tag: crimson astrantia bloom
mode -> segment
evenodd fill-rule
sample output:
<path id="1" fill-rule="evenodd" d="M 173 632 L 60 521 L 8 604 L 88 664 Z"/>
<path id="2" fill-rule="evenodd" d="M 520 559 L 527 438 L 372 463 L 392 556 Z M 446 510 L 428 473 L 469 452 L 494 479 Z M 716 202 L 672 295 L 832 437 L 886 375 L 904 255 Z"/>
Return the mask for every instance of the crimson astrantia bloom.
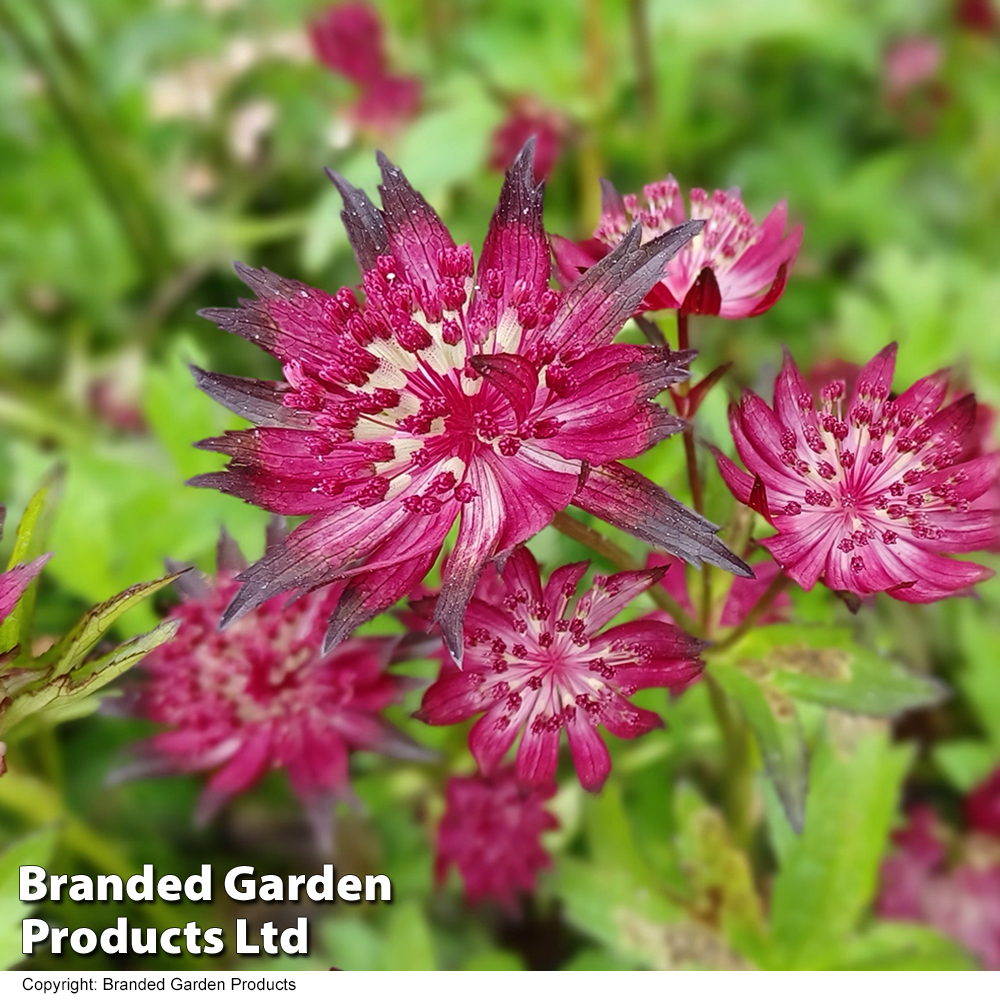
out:
<path id="1" fill-rule="evenodd" d="M 317 58 L 332 70 L 359 84 L 371 84 L 386 74 L 387 68 L 382 23 L 378 12 L 365 2 L 350 2 L 329 7 L 312 20 L 309 25 L 309 35 Z"/>
<path id="2" fill-rule="evenodd" d="M 550 866 L 551 859 L 540 843 L 541 834 L 558 826 L 556 818 L 544 808 L 544 803 L 556 793 L 555 783 L 536 789 L 526 788 L 518 782 L 512 767 L 505 767 L 488 777 L 481 775 L 449 778 L 446 790 L 446 808 L 438 830 L 435 870 L 438 883 L 443 885 L 450 864 L 456 867 L 463 881 L 467 901 L 473 905 L 485 899 L 494 899 L 510 912 L 517 913 L 520 895 L 535 892 L 538 871 Z"/>
<path id="3" fill-rule="evenodd" d="M 152 651 L 143 662 L 145 678 L 138 695 L 139 714 L 169 728 L 151 738 L 143 747 L 143 760 L 128 773 L 214 772 L 200 799 L 199 816 L 207 820 L 232 796 L 249 789 L 270 768 L 286 769 L 292 786 L 322 833 L 329 818 L 331 797 L 348 792 L 348 756 L 355 749 L 406 757 L 423 757 L 426 753 L 378 715 L 383 708 L 400 700 L 413 680 L 386 672 L 400 648 L 400 636 L 353 638 L 325 656 L 321 651 L 327 616 L 339 597 L 335 589 L 316 591 L 289 603 L 287 594 L 271 598 L 227 631 L 219 632 L 219 619 L 239 586 L 234 577 L 247 566 L 234 542 L 225 537 L 220 545 L 219 573 L 212 581 L 191 570 L 176 581 L 184 600 L 169 613 L 181 623 L 174 639 Z"/>
<path id="4" fill-rule="evenodd" d="M 345 202 L 344 220 L 364 277 L 364 305 L 349 288 L 332 295 L 240 264 L 237 271 L 259 296 L 235 309 L 208 309 L 202 314 L 263 347 L 282 361 L 285 382 L 264 382 L 196 371 L 197 382 L 213 397 L 260 426 L 201 443 L 233 457 L 227 470 L 195 479 L 277 513 L 310 516 L 283 545 L 240 576 L 245 585 L 223 617 L 226 624 L 277 593 L 347 581 L 326 642 L 330 645 L 407 593 L 426 575 L 459 513 L 461 523 L 435 612 L 453 656 L 461 657 L 463 610 L 484 567 L 534 534 L 570 502 L 692 562 L 707 560 L 738 573 L 750 572 L 713 534 L 713 526 L 617 460 L 638 454 L 683 424 L 649 399 L 686 376 L 690 354 L 611 342 L 671 257 L 701 225 L 693 222 L 640 247 L 638 228 L 565 294 L 548 289 L 550 265 L 542 218 L 542 189 L 533 183 L 529 142 L 506 178 L 476 272 L 469 246 L 456 247 L 440 218 L 382 155 L 382 209 L 334 173 Z"/>
<path id="5" fill-rule="evenodd" d="M 949 559 L 943 553 L 973 552 L 995 543 L 1000 529 L 1000 510 L 972 508 L 971 504 L 990 487 L 997 474 L 996 456 L 986 455 L 962 462 L 962 454 L 976 421 L 976 401 L 970 394 L 942 407 L 948 388 L 947 372 L 935 372 L 890 401 L 896 346 L 890 344 L 861 371 L 849 399 L 842 380 L 831 381 L 821 392 L 818 406 L 801 374 L 788 354 L 775 384 L 773 408 L 749 390 L 730 410 L 730 423 L 737 449 L 749 474 L 717 452 L 721 474 L 737 498 L 760 509 L 764 502 L 777 534 L 761 541 L 791 578 L 808 590 L 821 579 L 832 589 L 863 595 L 886 591 L 899 600 L 920 603 L 941 599 L 988 578 L 992 571 L 973 563 Z M 766 497 L 754 492 L 755 476 L 763 486 Z"/>
<path id="6" fill-rule="evenodd" d="M 0 623 L 11 614 L 24 592 L 51 557 L 50 553 L 35 558 L 32 563 L 17 565 L 4 572 L 0 573 Z M 5 509 L 0 506 L 0 534 L 1 536 L 5 517 Z"/>
<path id="7" fill-rule="evenodd" d="M 776 563 L 769 559 L 763 562 L 753 564 L 754 578 L 738 578 L 734 579 L 722 608 L 718 624 L 723 627 L 731 627 L 739 625 L 768 588 L 780 570 Z M 681 606 L 688 614 L 695 615 L 695 609 L 688 590 L 684 563 L 657 554 L 647 556 L 646 568 L 666 566 L 666 570 L 659 583 Z M 787 593 L 781 593 L 776 597 L 768 611 L 759 620 L 759 624 L 768 624 L 783 620 L 792 604 Z M 658 611 L 653 614 L 667 621 L 673 621 L 666 612 Z"/>
<path id="8" fill-rule="evenodd" d="M 995 0 L 957 0 L 955 7 L 955 18 L 960 25 L 970 31 L 988 35 L 994 34 L 1000 26 L 1000 15 L 995 4 Z"/>
<path id="9" fill-rule="evenodd" d="M 671 625 L 649 616 L 601 631 L 605 625 L 662 575 L 662 569 L 636 571 L 595 578 L 593 586 L 570 609 L 570 602 L 589 564 L 578 563 L 557 568 L 543 587 L 533 555 L 521 547 L 509 557 L 499 578 L 485 573 L 466 614 L 464 631 L 465 661 L 461 671 L 446 659 L 440 678 L 426 691 L 417 717 L 432 725 L 451 725 L 484 712 L 470 732 L 470 748 L 482 772 L 492 774 L 523 730 L 515 759 L 518 780 L 535 788 L 547 784 L 555 774 L 561 730 L 565 729 L 579 779 L 586 790 L 599 791 L 611 769 L 611 759 L 596 726 L 601 725 L 618 738 L 632 739 L 662 724 L 657 714 L 634 706 L 628 700 L 638 689 L 653 687 L 681 688 L 698 676 L 703 667 L 698 657 L 703 644 Z"/>
<path id="10" fill-rule="evenodd" d="M 554 109 L 547 107 L 530 95 L 522 95 L 512 101 L 506 118 L 492 133 L 489 166 L 503 172 L 509 167 L 530 137 L 535 139 L 534 177 L 537 182 L 547 179 L 554 168 L 570 130 L 570 124 L 565 115 Z"/>
<path id="11" fill-rule="evenodd" d="M 943 837 L 944 829 L 932 808 L 922 806 L 911 810 L 908 825 L 893 836 L 896 851 L 883 862 L 876 910 L 882 918 L 926 923 L 953 938 L 978 957 L 986 969 L 1000 969 L 1000 864 L 986 860 L 983 851 L 967 850 L 972 841 L 958 843 L 958 854 L 967 856 L 949 864 L 949 846 Z"/>
<path id="12" fill-rule="evenodd" d="M 788 271 L 803 241 L 801 224 L 786 234 L 787 204 L 781 201 L 759 225 L 744 206 L 738 189 L 717 190 L 711 195 L 696 187 L 690 191 L 691 219 L 704 221 L 704 229 L 678 253 L 661 281 L 652 288 L 643 305 L 648 310 L 677 309 L 686 314 L 720 315 L 727 318 L 744 318 L 761 314 L 773 306 L 784 292 Z M 603 211 L 593 239 L 576 244 L 554 236 L 553 247 L 563 280 L 572 280 L 617 244 L 633 224 L 641 223 L 644 240 L 651 240 L 685 221 L 687 214 L 677 181 L 670 174 L 665 180 L 643 187 L 643 200 L 634 194 L 621 196 L 610 182 L 602 179 Z"/>

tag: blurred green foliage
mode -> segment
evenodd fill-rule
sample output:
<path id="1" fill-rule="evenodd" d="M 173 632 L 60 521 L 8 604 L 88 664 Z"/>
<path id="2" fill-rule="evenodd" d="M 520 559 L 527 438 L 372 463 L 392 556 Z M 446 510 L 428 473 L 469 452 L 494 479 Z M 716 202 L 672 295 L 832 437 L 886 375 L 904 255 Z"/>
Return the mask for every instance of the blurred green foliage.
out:
<path id="1" fill-rule="evenodd" d="M 219 464 L 190 444 L 237 424 L 193 386 L 186 364 L 267 378 L 277 369 L 262 353 L 194 318 L 198 307 L 231 304 L 242 291 L 228 265 L 235 258 L 332 289 L 357 279 L 324 165 L 372 188 L 378 143 L 437 207 L 458 239 L 481 243 L 501 179 L 485 166 L 506 96 L 528 93 L 566 114 L 573 127 L 547 188 L 548 229 L 581 238 L 597 224 L 599 175 L 628 192 L 671 171 L 685 187 L 739 186 L 757 218 L 783 197 L 806 238 L 783 300 L 764 316 L 739 324 L 699 317 L 697 373 L 732 361 L 729 385 L 768 386 L 787 343 L 802 366 L 841 357 L 859 363 L 892 338 L 900 341 L 899 386 L 948 364 L 987 402 L 1000 403 L 1000 44 L 954 24 L 951 0 L 395 0 L 381 3 L 393 65 L 425 81 L 424 112 L 399 132 L 374 137 L 347 121 L 354 87 L 314 62 L 302 30 L 316 3 L 293 0 L 0 0 L 0 495 L 19 516 L 43 476 L 59 463 L 67 470 L 35 621 L 46 635 L 64 635 L 87 606 L 161 572 L 165 556 L 209 566 L 220 524 L 256 555 L 266 514 L 184 481 Z M 398 896 L 393 906 L 313 916 L 311 967 L 377 968 L 966 968 L 972 960 L 929 928 L 875 921 L 871 912 L 878 868 L 905 796 L 932 797 L 947 812 L 1000 761 L 1000 587 L 989 583 L 978 598 L 919 608 L 881 600 L 855 618 L 828 593 L 794 594 L 793 624 L 763 628 L 712 666 L 736 725 L 724 739 L 705 684 L 668 703 L 660 691 L 639 696 L 669 724 L 632 745 L 609 738 L 616 769 L 605 793 L 592 799 L 568 779 L 552 804 L 562 826 L 548 837 L 554 865 L 520 921 L 491 908 L 465 909 L 456 883 L 432 885 L 432 842 L 446 773 L 472 771 L 463 728 L 431 731 L 409 718 L 418 694 L 392 717 L 418 740 L 443 751 L 439 769 L 402 765 L 360 754 L 354 765 L 361 809 L 341 807 L 334 863 L 343 871 L 388 871 Z M 206 830 L 190 825 L 197 780 L 171 777 L 110 787 L 105 780 L 146 724 L 92 714 L 56 729 L 40 725 L 10 745 L 11 769 L 0 788 L 0 964 L 15 961 L 11 876 L 20 858 L 51 859 L 54 870 L 131 872 L 150 861 L 166 872 L 249 863 L 275 873 L 309 871 L 323 862 L 281 777 L 271 777 Z M 942 62 L 930 79 L 894 96 L 883 59 L 889 45 L 916 36 L 937 39 Z M 668 440 L 636 464 L 683 497 L 682 448 Z M 699 413 L 699 433 L 726 447 L 725 399 L 719 391 Z M 550 565 L 588 554 L 548 529 L 531 546 Z M 121 616 L 119 639 L 156 624 L 156 605 L 145 602 Z M 708 466 L 708 515 L 725 521 L 734 502 Z M 138 924 L 184 920 L 157 907 L 121 910 Z M 199 921 L 231 927 L 238 911 L 221 899 Z M 59 967 L 98 967 L 111 958 L 66 956 Z M 64 906 L 57 918 L 67 925 L 86 918 Z"/>

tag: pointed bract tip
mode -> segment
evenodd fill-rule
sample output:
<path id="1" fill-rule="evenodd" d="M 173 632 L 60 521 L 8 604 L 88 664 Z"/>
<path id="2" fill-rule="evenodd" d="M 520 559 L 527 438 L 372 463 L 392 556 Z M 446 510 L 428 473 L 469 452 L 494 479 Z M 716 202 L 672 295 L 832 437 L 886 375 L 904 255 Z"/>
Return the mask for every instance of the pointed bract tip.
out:
<path id="1" fill-rule="evenodd" d="M 599 181 L 602 199 L 602 215 L 609 215 L 619 218 L 624 218 L 626 214 L 624 199 L 610 180 L 602 177 Z"/>
<path id="2" fill-rule="evenodd" d="M 509 180 L 517 180 L 529 191 L 540 191 L 544 186 L 544 181 L 535 185 L 534 165 L 536 138 L 533 134 L 524 144 L 509 168 L 506 175 Z"/>

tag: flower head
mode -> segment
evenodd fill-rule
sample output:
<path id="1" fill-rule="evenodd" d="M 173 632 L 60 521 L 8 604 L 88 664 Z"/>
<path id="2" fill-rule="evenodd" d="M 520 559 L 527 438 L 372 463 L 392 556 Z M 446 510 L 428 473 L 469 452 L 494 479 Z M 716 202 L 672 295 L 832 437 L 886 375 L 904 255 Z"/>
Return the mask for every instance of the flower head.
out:
<path id="1" fill-rule="evenodd" d="M 887 49 L 884 56 L 883 70 L 884 86 L 889 102 L 897 102 L 916 89 L 936 78 L 943 60 L 943 49 L 941 43 L 933 37 L 915 37 L 900 40 Z"/>
<path id="2" fill-rule="evenodd" d="M 145 677 L 138 696 L 140 714 L 168 728 L 149 740 L 138 772 L 213 772 L 199 807 L 200 818 L 209 818 L 231 797 L 248 789 L 269 769 L 285 769 L 294 790 L 320 826 L 329 818 L 329 798 L 348 789 L 349 752 L 361 749 L 400 756 L 418 756 L 423 752 L 379 716 L 381 709 L 400 700 L 411 680 L 386 672 L 399 646 L 400 636 L 354 638 L 324 657 L 321 650 L 326 618 L 337 599 L 336 589 L 314 591 L 288 604 L 287 595 L 271 598 L 226 632 L 218 631 L 219 618 L 239 586 L 234 577 L 246 565 L 234 543 L 225 536 L 220 544 L 220 567 L 214 581 L 190 571 L 178 580 L 184 599 L 170 614 L 181 621 L 175 638 L 151 652 L 143 662 Z"/>
<path id="3" fill-rule="evenodd" d="M 359 84 L 371 84 L 381 78 L 387 70 L 382 22 L 377 11 L 365 2 L 349 2 L 331 6 L 313 19 L 309 26 L 309 34 L 317 58 L 330 69 Z"/>
<path id="4" fill-rule="evenodd" d="M 778 534 L 761 541 L 788 575 L 807 590 L 821 580 L 830 588 L 859 595 L 886 592 L 900 600 L 919 604 L 947 597 L 989 577 L 991 571 L 974 563 L 949 559 L 943 554 L 970 552 L 995 544 L 1000 526 L 1000 511 L 971 506 L 998 477 L 997 456 L 988 454 L 962 462 L 962 455 L 976 422 L 976 401 L 970 394 L 942 407 L 948 388 L 946 371 L 928 376 L 894 399 L 890 399 L 896 349 L 894 344 L 880 352 L 861 372 L 849 398 L 842 380 L 831 381 L 819 394 L 819 404 L 788 354 L 775 384 L 773 409 L 751 391 L 730 409 L 730 423 L 738 452 L 749 474 L 718 453 L 720 472 L 737 498 L 766 513 Z"/>
<path id="5" fill-rule="evenodd" d="M 30 563 L 16 565 L 4 572 L 0 573 L 0 622 L 7 618 L 15 608 L 24 592 L 48 561 L 52 554 L 46 554 L 36 558 Z M 1 536 L 5 515 L 5 509 L 0 506 L 0 534 Z"/>
<path id="6" fill-rule="evenodd" d="M 482 772 L 492 774 L 521 733 L 516 759 L 517 780 L 534 787 L 545 786 L 555 775 L 561 731 L 565 729 L 579 779 L 588 791 L 600 790 L 611 768 L 610 756 L 596 728 L 601 725 L 618 738 L 631 739 L 661 725 L 658 715 L 632 705 L 628 699 L 641 687 L 681 688 L 699 675 L 702 665 L 698 658 L 702 644 L 673 626 L 649 616 L 601 631 L 628 603 L 662 575 L 662 569 L 636 571 L 595 578 L 593 587 L 569 607 L 587 563 L 563 566 L 553 572 L 543 588 L 536 561 L 527 549 L 519 548 L 509 557 L 499 577 L 486 573 L 466 614 L 464 637 L 466 658 L 463 672 L 446 662 L 438 681 L 427 690 L 417 717 L 433 725 L 453 724 L 483 713 L 470 732 L 470 748 Z"/>
<path id="7" fill-rule="evenodd" d="M 201 444 L 233 457 L 227 471 L 198 477 L 195 483 L 219 488 L 274 512 L 309 517 L 285 542 L 240 577 L 245 584 L 224 616 L 224 624 L 279 593 L 346 581 L 326 642 L 332 644 L 410 591 L 427 574 L 456 518 L 461 523 L 435 611 L 453 656 L 462 655 L 462 615 L 483 568 L 540 530 L 570 502 L 693 562 L 707 559 L 741 574 L 750 571 L 715 538 L 713 526 L 617 460 L 640 453 L 683 425 L 650 399 L 687 375 L 688 353 L 611 342 L 676 251 L 701 225 L 693 222 L 640 247 L 638 229 L 566 293 L 549 290 L 549 251 L 542 225 L 542 189 L 533 183 L 530 142 L 509 172 L 476 270 L 469 246 L 457 246 L 435 212 L 383 156 L 382 210 L 338 175 L 332 175 L 346 202 L 343 217 L 363 274 L 364 303 L 346 287 L 334 295 L 238 264 L 237 271 L 259 296 L 235 309 L 208 309 L 203 315 L 265 348 L 283 362 L 284 382 L 265 382 L 195 371 L 202 389 L 258 426 Z"/>
<path id="8" fill-rule="evenodd" d="M 995 5 L 995 0 L 957 0 L 954 11 L 956 20 L 962 27 L 970 31 L 982 34 L 989 35 L 996 33 L 1000 24 L 1000 16 Z"/>
<path id="9" fill-rule="evenodd" d="M 721 627 L 730 627 L 739 625 L 771 584 L 781 568 L 770 559 L 753 565 L 755 578 L 734 578 L 723 605 L 718 623 Z M 657 554 L 651 554 L 646 561 L 646 568 L 666 566 L 666 570 L 659 583 L 680 605 L 685 612 L 694 615 L 695 609 L 689 593 L 684 563 Z M 791 603 L 788 593 L 780 593 L 775 599 L 769 610 L 758 620 L 760 624 L 773 623 L 784 619 Z M 653 614 L 667 621 L 673 621 L 666 612 L 660 611 Z"/>
<path id="10" fill-rule="evenodd" d="M 682 313 L 720 315 L 727 318 L 744 318 L 764 313 L 782 296 L 790 267 L 802 242 L 802 225 L 785 234 L 788 207 L 783 200 L 758 225 L 742 202 L 738 189 L 717 190 L 711 195 L 697 187 L 690 192 L 691 219 L 704 221 L 704 228 L 674 257 L 661 281 L 654 286 L 643 304 L 646 309 L 679 309 Z M 677 181 L 670 175 L 664 180 L 644 187 L 642 201 L 635 193 L 622 197 L 608 181 L 602 181 L 603 211 L 593 239 L 577 245 L 557 237 L 552 242 L 563 280 L 571 280 L 618 244 L 632 224 L 641 223 L 643 241 L 650 240 L 684 222 L 687 214 Z"/>
<path id="11" fill-rule="evenodd" d="M 464 883 L 466 899 L 473 905 L 487 898 L 494 899 L 508 910 L 517 912 L 519 894 L 531 894 L 535 889 L 538 872 L 551 864 L 551 859 L 540 844 L 541 833 L 559 826 L 555 818 L 543 805 L 555 794 L 555 785 L 529 790 L 517 781 L 512 767 L 505 767 L 489 776 L 450 777 L 446 790 L 446 809 L 438 831 L 435 867 L 438 882 L 443 884 L 450 864 L 456 867 Z"/>
<path id="12" fill-rule="evenodd" d="M 894 835 L 897 850 L 882 864 L 877 911 L 882 918 L 926 923 L 956 940 L 979 958 L 985 968 L 1000 969 L 1000 866 L 995 857 L 979 857 L 968 841 L 959 844 L 959 853 L 967 856 L 948 864 L 948 845 L 943 838 L 945 831 L 933 810 L 927 807 L 918 807 L 911 811 L 908 826 Z"/>
<path id="13" fill-rule="evenodd" d="M 492 134 L 489 164 L 492 169 L 504 171 L 511 165 L 524 145 L 531 137 L 535 137 L 534 177 L 537 182 L 547 179 L 554 168 L 569 132 L 569 121 L 562 113 L 546 107 L 531 96 L 522 96 L 514 100 L 505 119 Z"/>

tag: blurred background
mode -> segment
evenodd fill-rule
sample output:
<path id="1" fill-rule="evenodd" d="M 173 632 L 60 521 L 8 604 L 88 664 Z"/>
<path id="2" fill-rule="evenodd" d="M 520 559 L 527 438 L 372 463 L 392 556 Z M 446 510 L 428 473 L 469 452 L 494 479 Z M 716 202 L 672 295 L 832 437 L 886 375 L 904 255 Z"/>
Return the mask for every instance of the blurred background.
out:
<path id="1" fill-rule="evenodd" d="M 39 604 L 41 631 L 60 635 L 86 607 L 135 582 L 159 576 L 165 556 L 209 567 L 221 524 L 257 556 L 267 515 L 184 480 L 221 464 L 190 445 L 235 423 L 194 388 L 186 365 L 271 378 L 278 368 L 260 351 L 195 316 L 204 306 L 231 305 L 243 291 L 230 266 L 237 259 L 331 290 L 358 280 L 325 165 L 371 191 L 376 184 L 374 149 L 383 148 L 439 211 L 458 240 L 480 247 L 505 168 L 528 135 L 537 134 L 548 231 L 583 239 L 598 223 L 600 176 L 631 192 L 672 172 L 684 189 L 738 186 L 758 221 L 782 197 L 806 236 L 782 301 L 761 317 L 737 323 L 696 316 L 697 371 L 732 361 L 731 385 L 768 385 L 788 344 L 802 367 L 839 358 L 862 363 L 889 340 L 900 341 L 898 386 L 948 364 L 982 401 L 1000 406 L 1000 15 L 992 0 L 395 0 L 376 3 L 386 47 L 379 67 L 346 65 L 323 47 L 322 4 L 292 0 L 0 0 L 0 494 L 10 514 L 4 556 L 13 544 L 13 524 L 44 474 L 61 462 L 67 474 Z M 444 773 L 471 768 L 462 730 L 431 730 L 408 718 L 416 700 L 393 715 L 417 740 L 445 751 L 440 769 L 357 758 L 358 809 L 342 808 L 334 857 L 319 855 L 282 775 L 273 776 L 206 830 L 191 824 L 199 780 L 177 777 L 106 786 L 127 745 L 151 731 L 144 723 L 94 714 L 12 746 L 12 772 L 0 781 L 0 842 L 56 823 L 53 871 L 134 871 L 150 861 L 166 873 L 253 863 L 260 872 L 307 872 L 332 859 L 342 871 L 389 872 L 398 897 L 391 907 L 313 911 L 312 954 L 295 968 L 609 968 L 743 965 L 750 910 L 765 909 L 783 850 L 778 835 L 735 846 L 710 806 L 723 754 L 705 699 L 694 690 L 666 708 L 662 691 L 648 701 L 671 725 L 631 745 L 614 742 L 615 782 L 596 800 L 569 782 L 552 804 L 562 824 L 547 842 L 556 862 L 520 918 L 488 906 L 465 910 L 457 883 L 434 889 L 431 857 Z M 1000 763 L 1000 588 L 984 585 L 981 599 L 917 608 L 885 601 L 850 625 L 918 671 L 938 674 L 955 693 L 943 706 L 904 717 L 894 728 L 906 755 L 858 763 L 858 811 L 831 806 L 831 845 L 850 839 L 850 852 L 832 860 L 822 905 L 789 938 L 809 945 L 790 965 L 962 964 L 940 941 L 877 953 L 835 949 L 868 918 L 898 801 L 928 800 L 959 825 L 962 797 Z M 237 911 L 223 901 L 183 917 L 175 906 L 122 909 L 138 925 L 193 919 L 232 928 Z M 667 441 L 641 467 L 683 497 L 681 445 Z M 704 435 L 726 445 L 724 392 L 704 408 Z M 532 547 L 548 560 L 582 555 L 570 542 L 543 534 Z M 796 614 L 804 620 L 829 615 L 828 594 L 797 595 Z M 152 626 L 158 610 L 151 602 L 122 618 L 122 637 Z M 724 520 L 733 502 L 716 478 L 709 487 L 709 515 Z M 702 881 L 650 903 L 651 885 L 686 885 L 693 865 Z M 59 968 L 109 966 L 110 957 L 63 957 Z M 69 923 L 91 912 L 65 906 L 48 917 Z M 236 964 L 231 948 L 213 967 Z"/>

